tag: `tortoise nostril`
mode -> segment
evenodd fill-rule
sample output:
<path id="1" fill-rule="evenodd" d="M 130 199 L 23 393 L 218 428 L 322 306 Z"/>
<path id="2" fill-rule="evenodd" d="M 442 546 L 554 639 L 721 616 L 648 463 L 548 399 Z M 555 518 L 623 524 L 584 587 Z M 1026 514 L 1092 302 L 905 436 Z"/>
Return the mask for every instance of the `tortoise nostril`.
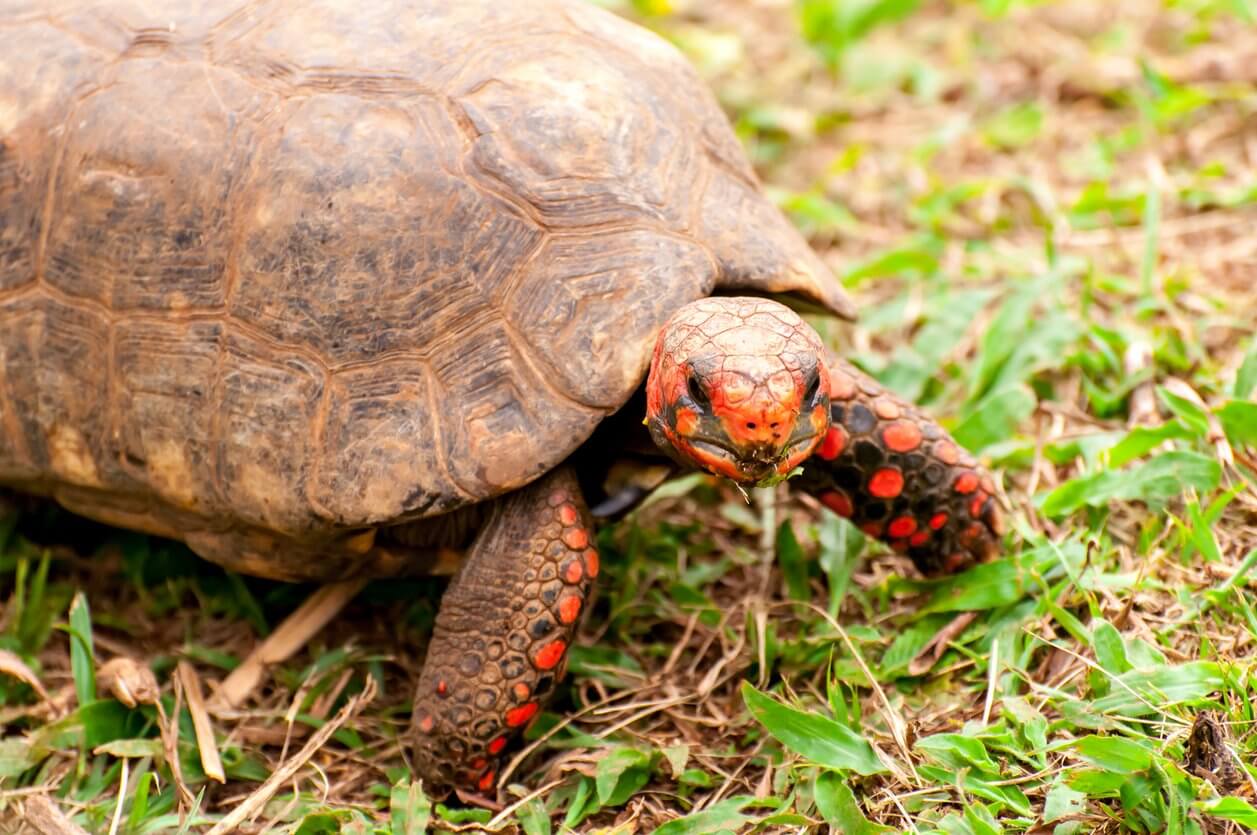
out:
<path id="1" fill-rule="evenodd" d="M 753 430 L 757 427 L 756 423 L 752 422 L 746 422 L 746 427 Z"/>
<path id="2" fill-rule="evenodd" d="M 775 429 L 779 428 L 780 424 L 779 422 L 774 422 L 770 424 L 770 428 Z"/>

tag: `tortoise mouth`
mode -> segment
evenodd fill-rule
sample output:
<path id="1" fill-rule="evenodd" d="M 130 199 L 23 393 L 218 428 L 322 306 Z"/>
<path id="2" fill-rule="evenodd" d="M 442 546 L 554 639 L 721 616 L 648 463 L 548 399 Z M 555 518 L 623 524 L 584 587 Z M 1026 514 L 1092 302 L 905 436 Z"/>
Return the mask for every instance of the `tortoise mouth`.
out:
<path id="1" fill-rule="evenodd" d="M 725 443 L 708 439 L 691 438 L 687 439 L 690 446 L 705 458 L 716 458 L 726 466 L 714 468 L 707 462 L 702 462 L 703 468 L 741 484 L 759 485 L 787 475 L 809 453 L 820 435 L 810 434 L 802 437 L 794 436 L 785 445 L 778 447 L 768 444 L 758 444 L 742 448 L 732 443 Z"/>

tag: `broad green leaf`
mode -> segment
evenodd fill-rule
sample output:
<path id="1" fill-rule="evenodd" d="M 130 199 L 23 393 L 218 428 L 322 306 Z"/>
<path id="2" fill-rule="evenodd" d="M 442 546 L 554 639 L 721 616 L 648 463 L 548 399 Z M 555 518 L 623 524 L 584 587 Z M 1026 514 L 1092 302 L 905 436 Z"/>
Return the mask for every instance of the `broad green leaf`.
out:
<path id="1" fill-rule="evenodd" d="M 317 811 L 305 816 L 293 835 L 355 835 L 369 832 L 363 814 L 355 810 L 337 810 L 333 811 Z"/>
<path id="2" fill-rule="evenodd" d="M 92 752 L 96 754 L 107 754 L 114 757 L 123 758 L 157 757 L 162 754 L 162 743 L 160 739 L 135 738 L 131 739 L 118 739 L 96 746 Z"/>
<path id="3" fill-rule="evenodd" d="M 691 750 L 689 744 L 681 744 L 664 747 L 660 751 L 669 764 L 672 775 L 677 776 L 683 773 L 689 760 Z"/>
<path id="4" fill-rule="evenodd" d="M 1093 635 L 1093 645 L 1095 650 L 1097 662 L 1103 669 L 1113 675 L 1120 675 L 1129 671 L 1133 668 L 1127 658 L 1125 644 L 1120 634 L 1114 626 L 1107 621 L 1102 620 L 1098 622 L 1092 631 Z"/>
<path id="5" fill-rule="evenodd" d="M 1064 516 L 1085 506 L 1102 507 L 1119 500 L 1139 500 L 1158 506 L 1192 488 L 1202 492 L 1209 492 L 1216 488 L 1221 478 L 1221 467 L 1216 459 L 1194 452 L 1176 451 L 1163 454 L 1129 470 L 1105 470 L 1065 482 L 1042 499 L 1042 512 L 1049 517 Z"/>
<path id="6" fill-rule="evenodd" d="M 1149 748 L 1123 737 L 1090 735 L 1078 740 L 1073 746 L 1081 759 L 1094 766 L 1110 772 L 1126 774 L 1147 770 L 1152 765 L 1153 753 Z"/>
<path id="7" fill-rule="evenodd" d="M 593 779 L 584 778 L 578 781 L 574 795 L 568 806 L 562 826 L 563 830 L 572 829 L 599 808 Z"/>
<path id="8" fill-rule="evenodd" d="M 1078 768 L 1066 773 L 1065 778 L 1069 786 L 1089 797 L 1116 797 L 1121 787 L 1129 780 L 1128 775 L 1100 769 Z"/>
<path id="9" fill-rule="evenodd" d="M 971 803 L 964 806 L 964 816 L 974 835 L 1000 835 L 1004 832 L 1003 828 L 996 820 L 989 810 L 982 803 Z"/>
<path id="10" fill-rule="evenodd" d="M 1083 548 L 1077 542 L 1068 542 L 1059 546 L 1049 545 L 978 565 L 959 574 L 943 579 L 937 583 L 928 603 L 919 611 L 919 615 L 955 611 L 972 611 L 998 608 L 1017 602 L 1039 588 L 1040 579 L 1058 576 L 1062 562 L 1067 566 L 1080 566 L 1083 558 Z"/>
<path id="11" fill-rule="evenodd" d="M 550 817 L 546 810 L 541 798 L 534 798 L 516 811 L 516 815 L 526 835 L 551 835 L 552 829 Z"/>
<path id="12" fill-rule="evenodd" d="M 1193 431 L 1196 436 L 1203 438 L 1208 436 L 1210 430 L 1208 414 L 1196 404 L 1171 392 L 1164 387 L 1158 386 L 1156 391 L 1163 404 L 1178 418 Z"/>
<path id="13" fill-rule="evenodd" d="M 854 287 L 869 279 L 890 276 L 900 276 L 908 274 L 930 275 L 938 270 L 941 247 L 932 238 L 924 241 L 909 243 L 874 256 L 848 271 L 842 277 L 842 283 L 848 287 Z M 838 2 L 841 0 L 822 0 L 826 2 Z"/>
<path id="14" fill-rule="evenodd" d="M 1120 468 L 1133 461 L 1146 455 L 1168 440 L 1192 438 L 1192 433 L 1181 422 L 1173 421 L 1157 427 L 1135 427 L 1107 451 L 1106 461 L 1110 468 Z"/>
<path id="15" fill-rule="evenodd" d="M 627 746 L 622 746 L 613 749 L 599 760 L 596 771 L 596 785 L 599 802 L 605 806 L 618 806 L 623 804 L 649 781 L 651 773 L 652 757 L 649 753 Z"/>
<path id="16" fill-rule="evenodd" d="M 991 774 L 999 774 L 999 767 L 990 757 L 983 743 L 978 739 L 960 734 L 945 733 L 932 735 L 918 739 L 913 747 L 926 753 L 930 758 L 943 765 L 959 769 L 973 767 Z"/>
<path id="17" fill-rule="evenodd" d="M 1222 425 L 1228 440 L 1233 446 L 1257 448 L 1257 402 L 1234 400 L 1227 403 L 1215 412 Z"/>
<path id="18" fill-rule="evenodd" d="M 1073 638 L 1083 644 L 1089 643 L 1091 638 L 1089 631 L 1076 616 L 1066 609 L 1060 606 L 1051 598 L 1043 600 L 1043 605 L 1053 617 L 1056 622 Z"/>
<path id="19" fill-rule="evenodd" d="M 921 777 L 930 782 L 941 785 L 948 784 L 956 785 L 971 794 L 994 802 L 1015 811 L 1019 814 L 1030 814 L 1031 808 L 1028 798 L 1016 785 L 1009 785 L 1003 778 L 991 775 L 986 775 L 971 769 L 959 769 L 929 765 L 920 765 L 917 770 Z"/>
<path id="20" fill-rule="evenodd" d="M 694 472 L 672 479 L 666 480 L 641 501 L 631 512 L 630 516 L 638 514 L 645 508 L 660 501 L 685 495 L 707 482 L 709 478 L 704 472 Z"/>
<path id="21" fill-rule="evenodd" d="M 1202 811 L 1211 816 L 1235 822 L 1247 827 L 1257 827 L 1257 810 L 1246 800 L 1240 797 L 1226 796 L 1199 804 L 1198 808 Z"/>
<path id="22" fill-rule="evenodd" d="M 849 728 L 819 714 L 803 711 L 783 704 L 757 690 L 748 682 L 744 682 L 740 691 L 753 716 L 780 742 L 790 750 L 816 764 L 868 776 L 888 771 L 869 743 Z"/>
<path id="23" fill-rule="evenodd" d="M 1044 112 L 1042 106 L 1032 101 L 1019 103 L 1005 109 L 988 119 L 981 128 L 983 138 L 990 144 L 1000 149 L 1011 150 L 1030 143 L 1040 135 L 1044 120 Z"/>
<path id="24" fill-rule="evenodd" d="M 1003 712 L 1017 726 L 1018 734 L 1031 758 L 1042 766 L 1045 762 L 1045 750 L 1047 746 L 1047 737 L 1048 721 L 1043 714 L 1024 699 L 1016 697 L 1004 697 L 1003 702 Z"/>
<path id="25" fill-rule="evenodd" d="M 962 813 L 953 812 L 946 815 L 939 820 L 937 824 L 937 829 L 930 835 L 935 835 L 935 831 L 944 835 L 975 835 L 972 828 L 964 818 Z"/>
<path id="26" fill-rule="evenodd" d="M 1081 813 L 1085 809 L 1086 801 L 1086 795 L 1082 792 L 1073 789 L 1058 777 L 1058 781 L 1047 793 L 1044 806 L 1044 823 L 1050 823 L 1070 815 Z"/>
<path id="27" fill-rule="evenodd" d="M 33 748 L 41 757 L 49 753 L 77 748 L 91 749 L 114 740 L 139 737 L 150 723 L 143 710 L 131 710 L 111 697 L 83 705 L 68 715 L 35 730 L 29 737 Z"/>
<path id="28" fill-rule="evenodd" d="M 689 768 L 680 773 L 676 778 L 677 782 L 682 785 L 708 788 L 715 785 L 715 779 L 707 772 L 701 769 L 693 768 Z"/>
<path id="29" fill-rule="evenodd" d="M 669 821 L 654 830 L 654 835 L 713 835 L 717 833 L 746 831 L 747 825 L 755 819 L 741 811 L 757 802 L 755 798 L 747 796 L 736 796 L 719 802 L 704 810 Z"/>
<path id="30" fill-rule="evenodd" d="M 859 222 L 851 212 L 832 197 L 818 190 L 810 190 L 788 196 L 781 204 L 805 236 L 845 230 L 854 231 L 859 228 Z"/>
<path id="31" fill-rule="evenodd" d="M 1107 223 L 1119 223 L 1123 225 L 1133 225 L 1143 217 L 1146 194 L 1142 191 L 1123 189 L 1119 191 L 1110 188 L 1108 182 L 1096 181 L 1084 188 L 1079 198 L 1069 210 L 1071 225 L 1077 228 L 1097 228 Z"/>
<path id="32" fill-rule="evenodd" d="M 1201 508 L 1200 503 L 1193 499 L 1185 503 L 1187 519 L 1180 523 L 1176 520 L 1176 524 L 1181 524 L 1188 534 L 1190 543 L 1206 563 L 1218 563 L 1222 561 L 1222 555 L 1217 540 L 1214 528 L 1216 519 L 1206 519 L 1206 510 Z M 1183 559 L 1193 555 L 1185 549 Z"/>
<path id="33" fill-rule="evenodd" d="M 390 795 L 390 821 L 391 835 L 423 835 L 427 830 L 431 818 L 432 804 L 423 790 L 421 783 L 412 782 L 407 778 L 393 786 Z"/>
<path id="34" fill-rule="evenodd" d="M 1072 344 L 1081 337 L 1081 328 L 1073 316 L 1058 309 L 1050 309 L 1036 316 L 1033 326 L 1015 341 L 1012 352 L 992 383 L 992 390 L 1018 383 L 1029 383 L 1032 376 L 1039 371 L 1062 368 Z"/>
<path id="35" fill-rule="evenodd" d="M 787 811 L 781 811 L 766 815 L 755 823 L 759 831 L 772 832 L 780 831 L 776 827 L 789 827 L 796 828 L 806 826 L 813 822 L 810 817 Z M 766 807 L 769 802 L 782 803 L 776 798 L 766 798 L 763 802 Z M 733 830 L 725 830 L 727 834 Z"/>
<path id="36" fill-rule="evenodd" d="M 1037 400 L 1033 392 L 1024 384 L 1014 383 L 992 391 L 967 410 L 966 416 L 953 430 L 952 434 L 956 441 L 970 450 L 979 451 L 993 444 L 1011 438 L 1017 426 L 1033 412 L 1037 404 Z"/>
<path id="37" fill-rule="evenodd" d="M 1126 654 L 1132 668 L 1149 671 L 1166 666 L 1168 662 L 1164 654 L 1154 646 L 1141 638 L 1132 637 L 1125 641 Z"/>
<path id="38" fill-rule="evenodd" d="M 484 809 L 462 808 L 451 808 L 442 803 L 437 803 L 434 808 L 438 816 L 443 820 L 456 825 L 461 824 L 473 823 L 484 824 L 489 822 L 493 816 L 491 811 Z"/>
<path id="39" fill-rule="evenodd" d="M 804 37 L 828 63 L 834 64 L 842 57 L 843 53 L 877 27 L 907 17 L 919 4 L 920 0 L 801 0 L 799 7 L 799 24 Z"/>
<path id="40" fill-rule="evenodd" d="M 11 737 L 4 739 L 0 739 L 0 780 L 7 778 L 15 778 L 39 762 L 41 757 L 37 756 L 30 742 L 22 738 Z"/>
<path id="41" fill-rule="evenodd" d="M 819 811 L 835 832 L 847 835 L 879 835 L 895 831 L 890 827 L 873 823 L 866 818 L 846 780 L 838 773 L 823 769 L 817 775 L 813 789 L 813 796 Z"/>
<path id="42" fill-rule="evenodd" d="M 1134 670 L 1117 677 L 1112 684 L 1108 695 L 1091 703 L 1092 709 L 1104 714 L 1138 717 L 1158 712 L 1177 703 L 1204 699 L 1225 686 L 1226 678 L 1220 665 L 1214 662 L 1194 661 L 1175 666 L 1164 666 L 1149 670 Z"/>

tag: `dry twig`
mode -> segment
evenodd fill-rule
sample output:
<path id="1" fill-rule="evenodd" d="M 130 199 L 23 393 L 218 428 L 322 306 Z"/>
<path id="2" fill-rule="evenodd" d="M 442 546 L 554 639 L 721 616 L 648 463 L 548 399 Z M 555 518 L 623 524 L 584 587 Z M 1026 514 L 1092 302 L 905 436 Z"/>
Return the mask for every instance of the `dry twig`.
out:
<path id="1" fill-rule="evenodd" d="M 377 689 L 374 678 L 368 676 L 363 691 L 351 698 L 336 716 L 315 733 L 294 757 L 281 764 L 268 779 L 210 830 L 206 835 L 224 835 L 237 831 L 238 827 L 263 808 L 278 789 L 291 778 L 312 758 L 334 733 L 374 698 Z"/>
<path id="2" fill-rule="evenodd" d="M 182 660 L 178 663 L 176 672 L 186 697 L 193 724 L 203 769 L 207 777 L 221 783 L 226 783 L 225 775 L 217 749 L 212 726 L 204 703 L 200 679 L 195 670 L 188 662 Z"/>
<path id="3" fill-rule="evenodd" d="M 70 820 L 50 798 L 42 794 L 38 794 L 25 799 L 23 806 L 24 821 L 43 835 L 87 835 L 86 831 Z"/>
<path id="4" fill-rule="evenodd" d="M 315 592 L 271 633 L 221 684 L 209 702 L 210 708 L 216 711 L 236 707 L 243 703 L 262 680 L 268 666 L 285 661 L 298 651 L 333 618 L 366 585 L 367 579 L 354 579 L 323 586 Z"/>

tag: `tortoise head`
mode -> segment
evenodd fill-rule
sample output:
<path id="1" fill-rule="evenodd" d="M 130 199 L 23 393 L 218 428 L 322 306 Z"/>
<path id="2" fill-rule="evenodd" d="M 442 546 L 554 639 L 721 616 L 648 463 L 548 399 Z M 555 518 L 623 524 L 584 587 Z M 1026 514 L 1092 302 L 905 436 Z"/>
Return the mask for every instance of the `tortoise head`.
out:
<path id="1" fill-rule="evenodd" d="M 647 423 L 656 444 L 678 460 L 742 484 L 762 484 L 783 478 L 812 454 L 827 432 L 830 422 L 829 379 L 821 340 L 814 330 L 789 308 L 764 298 L 717 297 L 698 300 L 681 308 L 666 323 L 657 340 L 647 382 Z"/>

